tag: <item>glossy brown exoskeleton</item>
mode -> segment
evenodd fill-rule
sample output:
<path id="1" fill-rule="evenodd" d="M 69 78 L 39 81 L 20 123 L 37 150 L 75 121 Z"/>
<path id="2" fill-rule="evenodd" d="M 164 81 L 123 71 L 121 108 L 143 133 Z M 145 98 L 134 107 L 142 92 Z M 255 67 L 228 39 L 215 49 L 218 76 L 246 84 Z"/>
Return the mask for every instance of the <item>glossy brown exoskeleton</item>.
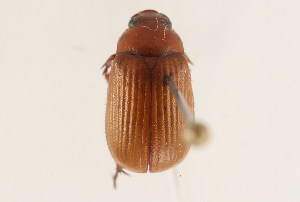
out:
<path id="1" fill-rule="evenodd" d="M 181 39 L 173 29 L 170 21 L 168 17 L 153 10 L 145 10 L 133 16 L 129 23 L 129 28 L 123 33 L 118 42 L 116 54 L 110 56 L 104 66 L 105 68 L 103 73 L 108 81 L 108 91 L 106 117 L 106 136 L 109 149 L 117 165 L 116 179 L 118 172 L 123 172 L 122 168 L 141 173 L 148 172 L 159 172 L 171 168 L 181 162 L 185 157 L 190 147 L 183 139 L 182 132 L 185 122 L 184 118 L 174 98 L 169 89 L 164 83 L 165 76 L 172 76 L 174 82 L 185 98 L 193 111 L 193 97 L 190 72 L 188 65 L 189 59 L 185 54 Z"/>

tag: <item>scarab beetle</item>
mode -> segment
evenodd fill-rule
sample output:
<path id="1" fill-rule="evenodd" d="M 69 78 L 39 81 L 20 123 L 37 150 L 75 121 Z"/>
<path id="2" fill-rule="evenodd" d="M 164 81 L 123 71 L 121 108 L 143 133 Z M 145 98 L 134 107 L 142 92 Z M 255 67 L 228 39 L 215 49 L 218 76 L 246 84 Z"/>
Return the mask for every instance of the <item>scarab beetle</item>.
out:
<path id="1" fill-rule="evenodd" d="M 163 14 L 153 10 L 144 10 L 131 17 L 128 28 L 119 39 L 116 53 L 109 57 L 105 64 L 103 74 L 106 78 L 108 82 L 106 117 L 106 137 L 109 150 L 117 165 L 115 180 L 119 172 L 124 172 L 122 168 L 139 173 L 164 171 L 175 166 L 183 160 L 189 150 L 190 146 L 183 138 L 182 131 L 185 124 L 185 120 L 169 88 L 164 83 L 165 76 L 170 76 L 186 100 L 192 111 L 194 107 L 190 71 L 188 64 L 190 61 L 184 52 L 183 44 L 180 38 L 172 28 L 171 20 Z"/>

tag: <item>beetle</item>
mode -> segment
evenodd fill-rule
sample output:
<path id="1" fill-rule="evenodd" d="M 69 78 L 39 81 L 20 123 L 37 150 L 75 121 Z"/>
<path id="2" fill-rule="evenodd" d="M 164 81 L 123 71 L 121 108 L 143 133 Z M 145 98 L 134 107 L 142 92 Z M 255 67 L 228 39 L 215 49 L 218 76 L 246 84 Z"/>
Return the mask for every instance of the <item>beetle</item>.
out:
<path id="1" fill-rule="evenodd" d="M 192 63 L 184 52 L 183 44 L 177 33 L 172 28 L 171 20 L 165 15 L 154 10 L 145 10 L 132 16 L 129 22 L 128 27 L 119 39 L 116 53 L 109 57 L 103 66 L 103 74 L 108 82 L 106 117 L 106 122 L 105 126 L 107 143 L 111 154 L 117 165 L 117 169 L 114 178 L 114 185 L 120 172 L 127 174 L 123 169 L 139 173 L 164 171 L 175 166 L 183 160 L 189 151 L 190 144 L 185 141 L 182 134 L 185 123 L 185 119 L 178 106 L 171 91 L 165 83 L 166 76 L 173 79 L 174 83 L 181 92 L 193 114 L 194 103 L 190 71 L 188 63 Z"/>

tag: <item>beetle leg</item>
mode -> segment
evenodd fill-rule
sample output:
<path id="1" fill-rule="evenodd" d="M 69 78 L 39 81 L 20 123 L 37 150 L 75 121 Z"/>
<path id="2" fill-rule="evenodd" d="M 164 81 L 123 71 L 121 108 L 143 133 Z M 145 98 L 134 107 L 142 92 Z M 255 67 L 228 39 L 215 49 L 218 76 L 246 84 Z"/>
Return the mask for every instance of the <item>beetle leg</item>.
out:
<path id="1" fill-rule="evenodd" d="M 113 177 L 114 188 L 116 189 L 116 184 L 119 173 L 123 173 L 129 176 L 131 176 L 129 174 L 125 172 L 121 166 L 117 164 L 116 167 L 116 171 L 114 176 Z"/>
<path id="2" fill-rule="evenodd" d="M 191 64 L 193 64 L 193 63 L 185 53 L 184 56 L 187 62 Z"/>
<path id="3" fill-rule="evenodd" d="M 108 82 L 109 78 L 109 74 L 108 70 L 109 70 L 112 64 L 112 62 L 114 59 L 116 55 L 117 54 L 114 54 L 110 56 L 101 68 L 104 68 L 102 75 L 105 76 L 105 77 Z"/>

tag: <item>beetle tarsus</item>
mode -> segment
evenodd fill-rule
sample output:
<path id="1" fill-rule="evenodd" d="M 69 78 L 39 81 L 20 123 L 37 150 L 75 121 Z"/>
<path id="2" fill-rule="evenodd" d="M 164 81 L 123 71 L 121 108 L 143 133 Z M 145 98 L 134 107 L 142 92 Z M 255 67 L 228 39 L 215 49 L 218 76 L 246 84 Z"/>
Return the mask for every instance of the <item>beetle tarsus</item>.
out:
<path id="1" fill-rule="evenodd" d="M 106 78 L 107 82 L 109 80 L 109 76 L 110 72 L 108 71 L 110 68 L 112 64 L 112 62 L 116 56 L 116 54 L 114 54 L 110 56 L 101 68 L 104 68 L 102 75 Z"/>
<path id="2" fill-rule="evenodd" d="M 119 173 L 122 173 L 126 175 L 131 176 L 126 172 L 125 172 L 121 166 L 117 164 L 116 169 L 115 175 L 113 177 L 114 189 L 116 189 L 117 185 L 117 180 Z"/>

